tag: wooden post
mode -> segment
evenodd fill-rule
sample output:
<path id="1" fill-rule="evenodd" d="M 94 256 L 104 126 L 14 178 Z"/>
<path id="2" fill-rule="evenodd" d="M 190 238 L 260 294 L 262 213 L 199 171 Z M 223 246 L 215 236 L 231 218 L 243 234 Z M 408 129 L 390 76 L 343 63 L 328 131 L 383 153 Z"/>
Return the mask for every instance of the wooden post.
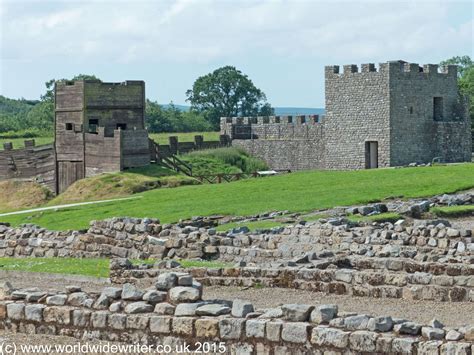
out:
<path id="1" fill-rule="evenodd" d="M 202 135 L 195 135 L 194 137 L 195 149 L 202 149 L 203 144 L 203 140 L 204 140 Z"/>
<path id="2" fill-rule="evenodd" d="M 172 154 L 177 154 L 178 152 L 178 137 L 176 136 L 169 136 L 169 140 L 170 150 Z"/>

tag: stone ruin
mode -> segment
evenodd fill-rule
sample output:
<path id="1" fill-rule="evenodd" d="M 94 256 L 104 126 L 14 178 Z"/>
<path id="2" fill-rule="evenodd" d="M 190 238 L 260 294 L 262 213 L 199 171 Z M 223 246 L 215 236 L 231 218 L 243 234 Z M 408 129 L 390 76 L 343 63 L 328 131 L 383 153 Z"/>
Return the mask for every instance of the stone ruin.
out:
<path id="1" fill-rule="evenodd" d="M 83 340 L 103 340 L 166 346 L 172 351 L 184 343 L 190 344 L 193 351 L 203 343 L 221 343 L 222 348 L 211 353 L 254 354 L 326 354 L 330 351 L 350 353 L 459 354 L 471 354 L 474 347 L 474 325 L 455 328 L 448 328 L 435 319 L 429 324 L 419 324 L 406 319 L 339 312 L 337 305 L 327 304 L 323 305 L 285 304 L 277 308 L 257 309 L 250 303 L 242 300 L 202 300 L 202 285 L 189 274 L 178 272 L 167 272 L 159 275 L 151 288 L 142 289 L 128 283 L 118 287 L 106 287 L 100 292 L 85 292 L 75 286 L 70 286 L 63 292 L 41 290 L 36 288 L 24 289 L 15 289 L 8 282 L 0 285 L 0 327 L 9 331 L 36 334 L 71 336 Z"/>
<path id="2" fill-rule="evenodd" d="M 270 309 L 260 309 L 243 300 L 203 300 L 202 291 L 206 286 L 275 287 L 320 292 L 329 295 L 346 295 L 354 297 L 400 299 L 416 302 L 433 301 L 450 304 L 474 302 L 474 245 L 472 229 L 455 227 L 447 220 L 420 220 L 407 218 L 392 222 L 352 222 L 341 216 L 309 221 L 296 218 L 286 226 L 251 231 L 243 226 L 225 231 L 216 231 L 216 226 L 222 221 L 254 220 L 288 216 L 286 212 L 271 212 L 248 217 L 225 218 L 221 216 L 197 217 L 172 224 L 163 224 L 156 218 L 113 218 L 101 221 L 92 221 L 88 229 L 79 231 L 51 231 L 31 225 L 15 227 L 0 224 L 0 257 L 45 257 L 110 258 L 110 286 L 98 292 L 85 292 L 73 286 L 62 292 L 34 288 L 16 289 L 6 282 L 0 288 L 0 327 L 15 332 L 72 336 L 82 340 L 102 340 L 171 345 L 201 342 L 225 342 L 230 354 L 321 354 L 329 352 L 366 353 L 473 354 L 474 328 L 472 323 L 455 327 L 445 327 L 437 320 L 424 324 L 387 315 L 359 314 L 340 312 L 335 304 L 286 304 Z M 416 200 L 339 208 L 343 212 L 370 214 L 378 210 L 401 211 L 415 216 L 429 205 L 472 204 L 474 193 L 436 196 L 426 200 Z M 216 261 L 222 263 L 220 267 L 181 267 L 180 259 Z M 158 260 L 153 264 L 136 262 L 150 258 Z"/>

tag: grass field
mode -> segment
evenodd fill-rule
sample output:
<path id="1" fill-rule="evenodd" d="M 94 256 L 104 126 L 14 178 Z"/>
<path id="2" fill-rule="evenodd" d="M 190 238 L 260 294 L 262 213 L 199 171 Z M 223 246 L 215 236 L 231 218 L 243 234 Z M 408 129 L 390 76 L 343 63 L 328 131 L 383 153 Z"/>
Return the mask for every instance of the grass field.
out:
<path id="1" fill-rule="evenodd" d="M 78 258 L 12 258 L 4 257 L 0 259 L 0 270 L 7 270 L 50 273 L 76 275 L 109 278 L 109 259 L 101 258 L 86 258 L 82 259 Z M 185 268 L 199 267 L 216 268 L 230 267 L 232 264 L 222 262 L 194 260 L 176 260 Z M 134 265 L 143 263 L 154 264 L 157 260 L 148 259 L 146 260 L 133 260 Z"/>
<path id="2" fill-rule="evenodd" d="M 81 275 L 97 277 L 109 277 L 109 259 L 99 259 L 87 258 L 83 259 L 75 258 L 8 258 L 4 257 L 0 259 L 0 270 L 11 270 L 20 271 L 39 272 L 65 274 L 76 275 Z"/>
<path id="3" fill-rule="evenodd" d="M 474 215 L 474 205 L 463 205 L 459 206 L 454 206 L 434 207 L 429 211 L 440 217 L 457 217 Z"/>
<path id="4" fill-rule="evenodd" d="M 86 228 L 91 220 L 103 219 L 114 216 L 157 217 L 163 222 L 173 222 L 183 218 L 199 215 L 223 214 L 228 215 L 249 215 L 273 210 L 308 211 L 318 209 L 366 203 L 392 197 L 421 197 L 444 193 L 449 193 L 474 187 L 474 163 L 454 165 L 395 169 L 382 169 L 351 171 L 312 171 L 295 173 L 272 177 L 250 179 L 227 184 L 186 186 L 175 189 L 160 189 L 139 193 L 143 197 L 138 199 L 40 212 L 0 217 L 0 221 L 9 222 L 15 225 L 22 223 L 35 223 L 47 228 L 57 230 Z"/>
<path id="5" fill-rule="evenodd" d="M 169 145 L 169 136 L 178 136 L 178 141 L 183 142 L 194 142 L 194 135 L 203 135 L 205 141 L 219 141 L 219 132 L 188 132 L 186 133 L 153 133 L 149 134 L 150 138 L 156 142 L 163 145 Z M 24 146 L 24 140 L 30 139 L 32 138 L 12 138 L 6 139 L 0 138 L 0 150 L 3 150 L 3 143 L 8 142 L 13 142 L 14 149 L 23 148 Z M 35 137 L 36 145 L 42 145 L 52 143 L 54 139 L 51 135 L 46 137 Z"/>

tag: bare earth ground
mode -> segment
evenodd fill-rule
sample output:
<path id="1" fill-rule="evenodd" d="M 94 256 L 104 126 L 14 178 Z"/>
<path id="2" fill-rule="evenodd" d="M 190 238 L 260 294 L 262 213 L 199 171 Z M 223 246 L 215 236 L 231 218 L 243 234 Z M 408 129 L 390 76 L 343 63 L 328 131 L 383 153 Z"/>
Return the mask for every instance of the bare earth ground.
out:
<path id="1" fill-rule="evenodd" d="M 213 287 L 204 288 L 204 299 L 211 299 L 217 298 L 228 299 L 240 298 L 251 301 L 256 307 L 265 308 L 273 307 L 287 303 L 310 304 L 316 305 L 321 304 L 337 304 L 340 312 L 354 312 L 380 316 L 389 315 L 395 318 L 404 318 L 424 324 L 435 318 L 447 326 L 460 326 L 472 323 L 472 316 L 474 312 L 474 304 L 470 302 L 458 302 L 454 303 L 426 301 L 410 301 L 402 299 L 386 299 L 355 297 L 344 295 L 326 295 L 322 293 L 298 290 L 278 288 L 265 288 L 257 289 L 253 288 L 245 290 L 235 287 Z"/>

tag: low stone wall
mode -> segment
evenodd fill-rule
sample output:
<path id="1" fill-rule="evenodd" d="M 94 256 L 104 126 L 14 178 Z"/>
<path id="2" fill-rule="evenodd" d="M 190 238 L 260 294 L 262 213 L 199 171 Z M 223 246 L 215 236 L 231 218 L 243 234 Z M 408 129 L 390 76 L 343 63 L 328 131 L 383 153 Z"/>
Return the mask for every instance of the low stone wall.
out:
<path id="1" fill-rule="evenodd" d="M 297 225 L 254 233 L 238 233 L 216 232 L 213 226 L 217 224 L 216 220 L 202 218 L 174 224 L 160 224 L 157 219 L 113 218 L 102 221 L 93 221 L 88 231 L 60 232 L 49 231 L 31 225 L 15 228 L 0 225 L 0 256 L 36 257 L 53 256 L 85 257 L 170 258 L 198 258 L 231 262 L 245 261 L 254 263 L 271 262 L 301 258 L 309 253 L 327 253 L 373 257 L 399 257 L 410 258 L 416 261 L 428 261 L 458 263 L 472 263 L 474 246 L 471 230 L 459 230 L 445 226 L 443 223 L 413 226 L 402 220 L 395 224 L 385 223 L 359 227 L 343 224 L 343 220 L 329 221 L 325 223 L 316 222 L 305 225 Z"/>
<path id="2" fill-rule="evenodd" d="M 15 290 L 7 282 L 0 286 L 0 327 L 9 331 L 33 334 L 60 335 L 70 336 L 83 340 L 103 340 L 167 346 L 171 353 L 186 343 L 194 350 L 205 343 L 209 346 L 222 347 L 210 352 L 232 354 L 321 354 L 333 351 L 351 354 L 380 352 L 385 353 L 426 354 L 471 354 L 474 349 L 474 325 L 469 325 L 459 328 L 446 328 L 434 319 L 429 326 L 390 317 L 338 312 L 337 305 L 310 305 L 286 304 L 277 308 L 256 310 L 251 303 L 241 300 L 227 301 L 223 300 L 201 301 L 202 286 L 185 273 L 167 273 L 159 276 L 154 287 L 146 290 L 139 289 L 129 284 L 119 287 L 107 287 L 99 293 L 87 293 L 74 286 L 66 287 L 66 293 L 53 293 L 35 289 Z"/>
<path id="3" fill-rule="evenodd" d="M 91 221 L 91 227 L 86 231 L 67 231 L 63 232 L 51 231 L 32 225 L 27 225 L 17 228 L 13 228 L 0 224 L 0 257 L 6 256 L 25 257 L 76 257 L 80 258 L 87 257 L 125 257 L 137 259 L 154 258 L 158 259 L 175 256 L 185 258 L 195 258 L 204 256 L 203 249 L 204 244 L 199 239 L 198 227 L 193 227 L 201 221 L 189 221 L 179 225 L 160 225 L 158 219 L 116 218 L 103 221 Z"/>
<path id="4" fill-rule="evenodd" d="M 348 295 L 381 298 L 400 298 L 412 300 L 429 300 L 447 302 L 474 302 L 474 265 L 463 265 L 436 263 L 420 263 L 405 259 L 389 258 L 390 259 L 345 258 L 337 260 L 329 260 L 319 263 L 320 269 L 309 266 L 272 268 L 258 267 L 198 268 L 185 269 L 204 285 L 250 287 L 258 285 L 268 287 L 280 287 L 321 292 L 328 294 L 344 294 Z M 159 274 L 170 271 L 167 269 L 142 266 L 123 263 L 111 263 L 110 278 L 113 283 L 151 283 Z"/>

